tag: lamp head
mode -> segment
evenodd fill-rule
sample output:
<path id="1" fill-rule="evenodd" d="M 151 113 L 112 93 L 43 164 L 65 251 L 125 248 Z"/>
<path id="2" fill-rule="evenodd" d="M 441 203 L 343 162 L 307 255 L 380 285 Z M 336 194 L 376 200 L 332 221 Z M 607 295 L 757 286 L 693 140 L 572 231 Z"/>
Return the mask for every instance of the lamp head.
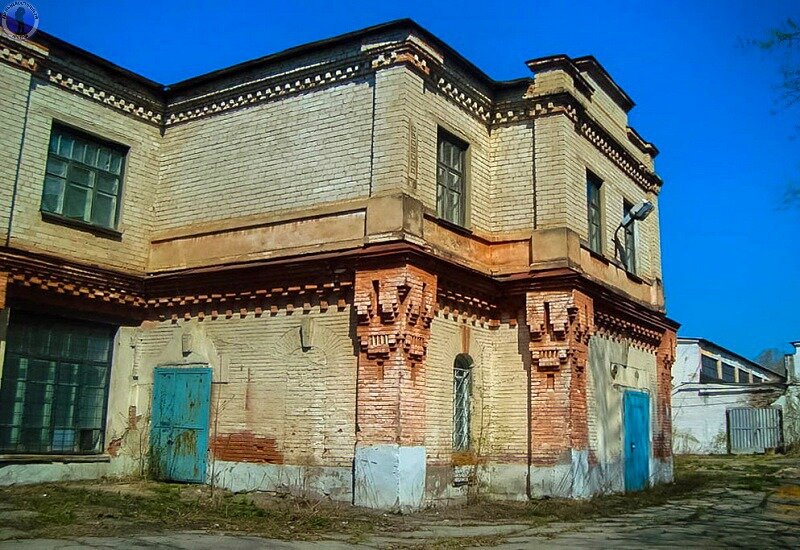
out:
<path id="1" fill-rule="evenodd" d="M 647 218 L 650 213 L 654 210 L 654 205 L 649 201 L 639 201 L 624 217 L 621 226 L 626 227 L 635 221 L 642 221 Z"/>

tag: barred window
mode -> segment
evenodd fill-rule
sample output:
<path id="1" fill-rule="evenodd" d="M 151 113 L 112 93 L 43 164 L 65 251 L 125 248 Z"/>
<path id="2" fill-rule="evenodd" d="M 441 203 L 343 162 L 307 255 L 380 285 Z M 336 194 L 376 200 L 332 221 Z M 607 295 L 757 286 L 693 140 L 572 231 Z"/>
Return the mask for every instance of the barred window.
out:
<path id="1" fill-rule="evenodd" d="M 602 254 L 602 218 L 601 189 L 602 183 L 597 177 L 590 173 L 587 173 L 587 199 L 589 248 L 598 254 Z"/>
<path id="2" fill-rule="evenodd" d="M 7 347 L 0 388 L 0 452 L 16 453 L 94 454 L 102 451 L 114 327 L 20 312 L 15 310 L 12 314 L 7 336 Z"/>
<path id="3" fill-rule="evenodd" d="M 461 226 L 465 225 L 466 198 L 465 171 L 467 144 L 452 135 L 440 130 L 438 140 L 437 165 L 437 214 L 440 218 Z"/>
<path id="4" fill-rule="evenodd" d="M 462 451 L 470 449 L 471 427 L 471 399 L 473 360 L 468 354 L 460 354 L 455 357 L 453 376 L 454 391 L 453 434 L 453 448 L 457 451 Z"/>
<path id="5" fill-rule="evenodd" d="M 100 227 L 116 228 L 122 175 L 124 167 L 125 148 L 116 144 L 105 142 L 91 136 L 54 123 L 51 133 L 41 207 L 42 211 Z"/>

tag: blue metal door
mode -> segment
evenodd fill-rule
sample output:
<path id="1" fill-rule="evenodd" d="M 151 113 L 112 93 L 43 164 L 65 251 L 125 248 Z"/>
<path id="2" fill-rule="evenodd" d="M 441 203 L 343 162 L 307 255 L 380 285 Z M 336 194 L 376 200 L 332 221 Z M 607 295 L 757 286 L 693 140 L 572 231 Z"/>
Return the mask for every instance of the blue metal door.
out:
<path id="1" fill-rule="evenodd" d="M 623 399 L 624 438 L 624 478 L 626 491 L 635 491 L 644 489 L 648 485 L 649 477 L 649 466 L 650 444 L 649 438 L 650 424 L 650 411 L 649 394 L 637 391 L 625 391 Z"/>
<path id="2" fill-rule="evenodd" d="M 151 467 L 155 476 L 160 479 L 177 481 L 201 483 L 205 481 L 206 472 L 211 385 L 211 368 L 156 368 L 154 374 L 151 433 Z"/>

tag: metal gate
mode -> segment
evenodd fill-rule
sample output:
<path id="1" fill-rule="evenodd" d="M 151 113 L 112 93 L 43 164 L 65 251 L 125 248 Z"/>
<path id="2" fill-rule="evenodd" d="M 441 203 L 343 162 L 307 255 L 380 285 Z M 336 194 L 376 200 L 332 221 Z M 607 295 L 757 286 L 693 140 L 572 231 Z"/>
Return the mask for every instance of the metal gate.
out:
<path id="1" fill-rule="evenodd" d="M 782 447 L 782 425 L 781 408 L 733 408 L 727 410 L 728 444 L 730 453 L 741 454 L 764 453 L 766 449 Z"/>

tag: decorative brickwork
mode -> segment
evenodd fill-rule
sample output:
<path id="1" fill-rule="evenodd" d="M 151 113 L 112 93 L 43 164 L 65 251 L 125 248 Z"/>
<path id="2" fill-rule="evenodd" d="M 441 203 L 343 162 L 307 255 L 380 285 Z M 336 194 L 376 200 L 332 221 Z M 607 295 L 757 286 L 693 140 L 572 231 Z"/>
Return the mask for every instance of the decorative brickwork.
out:
<path id="1" fill-rule="evenodd" d="M 668 330 L 663 333 L 657 353 L 657 383 L 656 406 L 656 424 L 653 437 L 653 455 L 658 458 L 668 458 L 672 456 L 672 444 L 671 401 L 672 379 L 671 371 L 676 355 L 676 333 L 672 330 Z"/>
<path id="2" fill-rule="evenodd" d="M 423 443 L 425 416 L 425 362 L 436 296 L 437 277 L 413 266 L 405 265 L 400 267 L 360 271 L 356 272 L 354 297 L 357 319 L 357 334 L 359 346 L 357 421 L 358 440 L 367 443 L 396 443 L 404 445 L 414 445 Z"/>
<path id="3" fill-rule="evenodd" d="M 535 464 L 552 464 L 565 460 L 570 449 L 588 449 L 588 432 L 586 384 L 589 339 L 594 329 L 593 300 L 578 290 L 527 292 L 527 320 L 531 336 L 530 346 L 531 356 L 531 430 L 532 446 L 531 461 Z"/>

